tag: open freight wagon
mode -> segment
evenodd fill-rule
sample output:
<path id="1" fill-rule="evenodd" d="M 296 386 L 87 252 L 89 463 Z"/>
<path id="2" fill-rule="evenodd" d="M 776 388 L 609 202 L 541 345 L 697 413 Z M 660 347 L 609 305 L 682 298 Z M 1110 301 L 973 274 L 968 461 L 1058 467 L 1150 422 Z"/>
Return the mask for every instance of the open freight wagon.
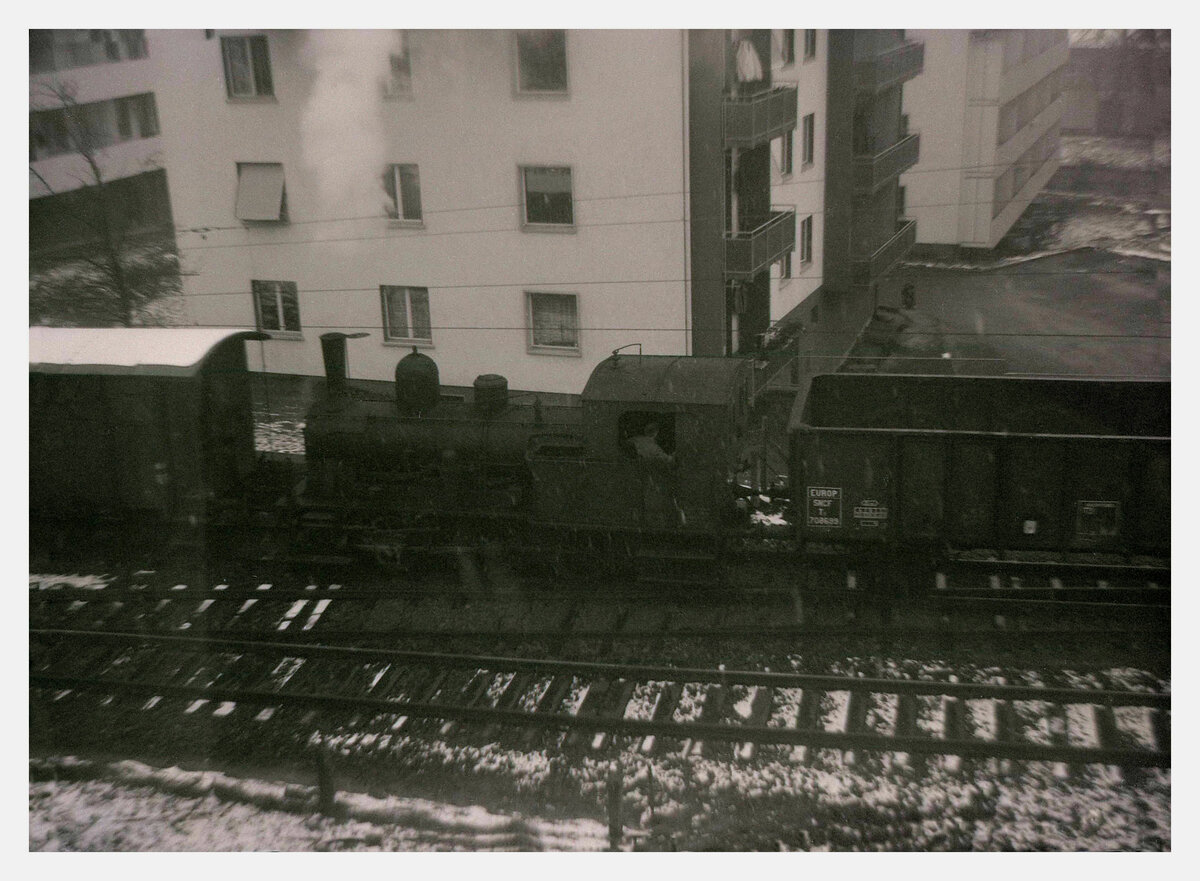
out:
<path id="1" fill-rule="evenodd" d="M 808 395 L 798 397 L 789 424 L 796 524 L 801 541 L 876 547 L 904 551 L 977 549 L 1170 555 L 1170 383 L 1146 381 L 836 374 L 815 377 Z"/>

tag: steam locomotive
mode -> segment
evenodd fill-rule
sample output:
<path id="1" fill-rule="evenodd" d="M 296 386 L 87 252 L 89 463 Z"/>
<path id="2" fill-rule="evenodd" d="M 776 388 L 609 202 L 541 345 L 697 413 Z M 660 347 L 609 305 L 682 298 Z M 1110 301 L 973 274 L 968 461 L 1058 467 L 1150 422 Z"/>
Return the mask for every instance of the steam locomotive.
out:
<path id="1" fill-rule="evenodd" d="M 584 568 L 634 573 L 645 581 L 695 580 L 710 572 L 732 542 L 754 541 L 763 531 L 747 520 L 744 502 L 759 459 L 771 448 L 786 451 L 786 524 L 770 530 L 803 556 L 813 545 L 900 555 L 969 549 L 1169 555 L 1170 383 L 1166 382 L 994 377 L 833 374 L 818 376 L 795 397 L 788 423 L 771 432 L 755 407 L 754 366 L 748 359 L 614 353 L 596 365 L 576 406 L 550 406 L 535 395 L 512 396 L 503 377 L 488 373 L 476 379 L 470 402 L 442 398 L 436 362 L 415 350 L 396 366 L 394 396 L 371 401 L 349 386 L 346 375 L 347 334 L 324 334 L 325 392 L 306 416 L 304 478 L 287 495 L 300 533 L 329 535 L 338 547 L 393 561 L 450 548 L 497 546 L 535 560 L 574 561 Z M 234 330 L 154 329 L 93 330 L 33 328 L 31 339 L 31 518 L 52 532 L 66 520 L 113 518 L 202 527 L 238 509 L 258 480 L 243 340 L 257 334 Z"/>

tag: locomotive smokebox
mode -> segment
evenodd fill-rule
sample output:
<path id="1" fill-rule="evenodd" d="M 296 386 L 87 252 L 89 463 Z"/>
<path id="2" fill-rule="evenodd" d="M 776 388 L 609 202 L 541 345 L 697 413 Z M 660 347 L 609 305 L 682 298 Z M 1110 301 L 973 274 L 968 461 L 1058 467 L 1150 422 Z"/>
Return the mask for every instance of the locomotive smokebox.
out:
<path id="1" fill-rule="evenodd" d="M 433 359 L 419 352 L 414 345 L 412 352 L 399 361 L 395 369 L 395 388 L 397 409 L 401 416 L 421 416 L 433 410 L 439 401 L 440 391 L 440 379 L 438 367 Z"/>
<path id="2" fill-rule="evenodd" d="M 478 413 L 485 417 L 492 417 L 503 411 L 508 406 L 508 386 L 507 379 L 503 376 L 495 374 L 485 374 L 477 377 L 473 382 L 475 408 Z"/>

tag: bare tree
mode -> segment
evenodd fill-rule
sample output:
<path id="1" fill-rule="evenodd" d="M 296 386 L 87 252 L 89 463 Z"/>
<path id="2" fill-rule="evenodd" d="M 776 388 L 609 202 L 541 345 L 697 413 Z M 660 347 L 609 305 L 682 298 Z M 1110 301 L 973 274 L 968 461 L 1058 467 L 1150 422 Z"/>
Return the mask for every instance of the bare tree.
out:
<path id="1" fill-rule="evenodd" d="M 140 309 L 155 299 L 178 291 L 178 263 L 172 246 L 170 256 L 161 254 L 150 260 L 133 260 L 127 236 L 124 202 L 104 173 L 102 152 L 107 143 L 106 136 L 76 97 L 71 83 L 39 83 L 34 86 L 31 103 L 34 109 L 59 113 L 58 122 L 72 152 L 83 159 L 85 174 L 75 179 L 83 186 L 76 191 L 76 206 L 84 215 L 84 224 L 91 229 L 93 246 L 77 256 L 88 270 L 37 280 L 30 284 L 31 322 L 64 318 L 69 321 L 87 320 L 131 326 Z M 30 171 L 50 195 L 58 195 L 46 179 L 31 164 Z"/>

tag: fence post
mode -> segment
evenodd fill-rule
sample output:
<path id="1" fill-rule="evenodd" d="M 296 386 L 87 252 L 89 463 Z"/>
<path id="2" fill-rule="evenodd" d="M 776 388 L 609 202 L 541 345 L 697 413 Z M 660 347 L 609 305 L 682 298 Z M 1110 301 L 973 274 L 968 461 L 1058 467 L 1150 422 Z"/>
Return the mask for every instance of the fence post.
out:
<path id="1" fill-rule="evenodd" d="M 606 785 L 606 793 L 610 850 L 615 851 L 619 850 L 623 835 L 623 830 L 620 813 L 623 790 L 621 765 L 617 762 L 610 772 Z"/>

